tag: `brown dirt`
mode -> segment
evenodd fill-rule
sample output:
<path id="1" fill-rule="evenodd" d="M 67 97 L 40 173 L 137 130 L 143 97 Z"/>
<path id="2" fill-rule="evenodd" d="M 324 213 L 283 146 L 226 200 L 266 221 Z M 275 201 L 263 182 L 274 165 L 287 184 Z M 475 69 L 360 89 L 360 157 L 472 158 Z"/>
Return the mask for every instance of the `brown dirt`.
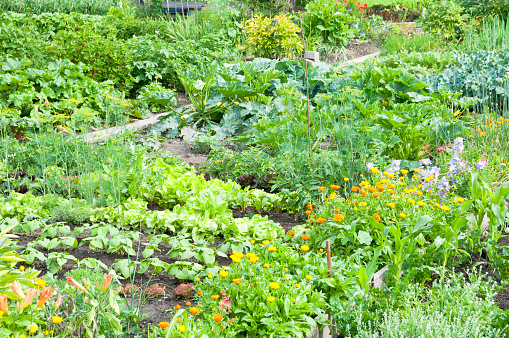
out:
<path id="1" fill-rule="evenodd" d="M 499 283 L 503 282 L 499 278 L 496 272 L 493 268 L 489 266 L 489 261 L 487 257 L 484 252 L 481 256 L 477 254 L 473 254 L 471 257 L 471 261 L 463 264 L 459 266 L 460 267 L 454 271 L 456 272 L 460 272 L 467 276 L 470 272 L 474 266 L 478 268 L 480 266 L 482 267 L 482 271 L 486 276 L 486 278 L 490 278 Z M 505 310 L 509 309 L 509 283 L 493 298 L 496 304 L 500 309 Z M 499 240 L 498 244 L 502 246 L 509 246 L 509 235 L 508 237 L 504 237 Z M 502 250 L 500 250 L 499 254 L 503 254 Z"/>
<path id="2" fill-rule="evenodd" d="M 185 92 L 177 92 L 177 106 L 178 108 L 191 104 L 191 102 Z"/>
<path id="3" fill-rule="evenodd" d="M 292 229 L 294 226 L 303 224 L 305 223 L 305 219 L 299 215 L 294 215 L 296 214 L 284 212 L 280 214 L 275 213 L 273 210 L 269 212 L 262 212 L 261 215 L 264 216 L 268 216 L 269 219 L 276 223 L 279 223 L 280 225 L 286 232 Z M 233 210 L 233 217 L 237 218 L 246 217 L 250 215 L 259 214 L 254 208 L 250 207 L 246 209 L 246 214 L 243 216 L 240 209 Z"/>
<path id="4" fill-rule="evenodd" d="M 207 154 L 198 154 L 191 149 L 192 145 L 188 143 L 181 139 L 168 139 L 168 141 L 161 146 L 161 150 L 165 150 L 171 152 L 175 156 L 183 160 L 183 162 L 187 163 L 194 166 L 198 169 L 204 165 L 209 155 Z"/>
<path id="5" fill-rule="evenodd" d="M 382 50 L 374 43 L 370 41 L 369 42 L 359 43 L 353 43 L 347 46 L 344 52 L 340 55 L 333 55 L 323 60 L 328 63 L 326 64 L 332 65 L 338 62 L 345 61 L 353 59 L 375 53 L 379 52 Z"/>

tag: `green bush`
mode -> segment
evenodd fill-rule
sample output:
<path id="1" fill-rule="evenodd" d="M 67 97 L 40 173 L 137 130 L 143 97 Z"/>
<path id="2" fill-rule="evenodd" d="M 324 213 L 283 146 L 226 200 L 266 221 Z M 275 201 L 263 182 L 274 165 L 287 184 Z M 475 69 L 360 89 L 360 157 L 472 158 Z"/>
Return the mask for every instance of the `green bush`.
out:
<path id="1" fill-rule="evenodd" d="M 243 25 L 248 36 L 246 43 L 248 48 L 257 56 L 273 58 L 293 55 L 303 50 L 302 40 L 298 35 L 301 31 L 299 27 L 291 21 L 292 17 L 282 14 L 277 15 L 272 18 L 265 17 L 258 15 L 251 19 L 244 22 Z"/>
<path id="2" fill-rule="evenodd" d="M 316 36 L 320 38 L 323 43 L 344 46 L 354 37 L 357 32 L 350 26 L 355 22 L 355 17 L 353 11 L 348 5 L 341 2 L 326 0 L 315 0 L 306 6 L 307 11 L 302 17 L 305 35 L 311 37 Z"/>
<path id="3" fill-rule="evenodd" d="M 483 17 L 493 15 L 499 16 L 505 19 L 509 14 L 509 0 L 485 0 L 481 1 L 477 0 L 460 0 L 460 3 L 466 10 L 469 13 L 474 17 L 478 17 L 479 16 Z"/>
<path id="4" fill-rule="evenodd" d="M 424 31 L 439 35 L 448 40 L 453 39 L 461 38 L 468 29 L 470 17 L 469 15 L 465 13 L 465 8 L 454 1 L 441 1 L 439 2 L 435 2 L 430 5 L 424 15 L 419 20 L 423 27 Z"/>
<path id="5" fill-rule="evenodd" d="M 107 14 L 109 8 L 118 6 L 118 0 L 79 0 L 75 1 L 61 0 L 0 0 L 0 8 L 4 11 L 9 11 L 26 13 L 39 14 L 47 12 L 66 13 L 68 14 L 72 12 L 87 14 L 103 15 Z"/>

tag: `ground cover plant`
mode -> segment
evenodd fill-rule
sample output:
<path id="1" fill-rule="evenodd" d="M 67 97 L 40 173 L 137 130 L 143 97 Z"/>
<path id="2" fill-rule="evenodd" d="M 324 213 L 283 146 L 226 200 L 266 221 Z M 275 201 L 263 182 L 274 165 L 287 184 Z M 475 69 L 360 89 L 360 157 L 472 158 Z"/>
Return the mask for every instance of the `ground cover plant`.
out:
<path id="1" fill-rule="evenodd" d="M 0 33 L 0 253 L 0 333 L 6 337 L 305 337 L 326 326 L 343 337 L 471 336 L 500 337 L 508 336 L 508 263 L 507 224 L 509 201 L 507 78 L 504 17 L 494 11 L 478 13 L 463 2 L 444 4 L 422 2 L 429 10 L 420 17 L 416 35 L 402 39 L 403 29 L 391 28 L 380 16 L 368 14 L 373 5 L 398 6 L 398 11 L 414 11 L 415 2 L 384 3 L 318 0 L 305 2 L 306 13 L 287 13 L 285 3 L 246 0 L 236 7 L 229 1 L 215 1 L 197 14 L 173 18 L 159 13 L 157 6 L 144 13 L 126 3 L 91 13 L 80 8 L 40 9 L 8 11 L 1 13 Z M 385 56 L 359 64 L 307 63 L 300 59 L 304 49 L 338 49 L 375 37 L 386 44 Z M 100 140 L 93 131 L 166 111 L 155 124 L 141 131 L 120 127 L 117 134 Z"/>

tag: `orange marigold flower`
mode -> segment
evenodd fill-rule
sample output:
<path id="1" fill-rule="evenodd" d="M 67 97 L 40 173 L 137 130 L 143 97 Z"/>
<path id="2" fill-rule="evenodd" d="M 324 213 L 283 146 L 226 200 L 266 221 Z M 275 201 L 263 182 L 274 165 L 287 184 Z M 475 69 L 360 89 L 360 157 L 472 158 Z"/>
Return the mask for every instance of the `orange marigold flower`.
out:
<path id="1" fill-rule="evenodd" d="M 217 322 L 218 322 L 222 321 L 223 317 L 221 314 L 217 314 L 217 313 L 213 315 L 214 320 Z"/>
<path id="2" fill-rule="evenodd" d="M 336 214 L 334 217 L 334 221 L 342 221 L 344 219 L 344 215 L 342 214 Z"/>
<path id="3" fill-rule="evenodd" d="M 319 185 L 318 190 L 323 191 L 325 191 L 325 187 L 321 186 L 320 187 Z"/>
<path id="4" fill-rule="evenodd" d="M 311 210 L 313 209 L 313 205 L 312 204 L 308 204 L 310 205 L 307 205 L 307 208 Z"/>
<path id="5" fill-rule="evenodd" d="M 352 192 L 356 192 L 360 190 L 360 188 L 356 186 L 353 186 L 351 189 Z"/>
<path id="6" fill-rule="evenodd" d="M 253 283 L 248 284 L 252 287 L 253 285 L 254 287 L 254 283 Z"/>
<path id="7" fill-rule="evenodd" d="M 305 213 L 306 215 L 310 215 L 312 211 L 310 210 L 306 210 Z"/>
<path id="8" fill-rule="evenodd" d="M 178 310 L 182 307 L 181 306 L 180 304 L 177 304 L 175 308 Z"/>
<path id="9" fill-rule="evenodd" d="M 326 220 L 325 219 L 320 217 L 321 218 L 319 218 L 315 221 L 320 224 L 325 222 Z"/>
<path id="10" fill-rule="evenodd" d="M 368 189 L 368 191 L 372 193 L 376 192 L 376 190 L 373 186 L 369 186 Z"/>
<path id="11" fill-rule="evenodd" d="M 376 213 L 375 212 L 374 217 L 379 223 L 381 219 L 381 216 Z"/>
<path id="12" fill-rule="evenodd" d="M 386 190 L 386 188 L 382 186 L 378 185 L 377 188 L 377 189 L 382 192 Z"/>
<path id="13" fill-rule="evenodd" d="M 200 296 L 204 293 L 202 292 L 204 291 L 200 290 L 196 293 Z"/>
<path id="14" fill-rule="evenodd" d="M 337 185 L 331 185 L 330 188 L 334 190 L 338 190 L 340 187 Z"/>
<path id="15" fill-rule="evenodd" d="M 157 325 L 162 329 L 163 329 L 163 330 L 167 328 L 169 324 L 168 322 L 161 322 Z"/>
<path id="16" fill-rule="evenodd" d="M 234 279 L 233 280 L 234 284 L 237 285 L 241 283 L 242 281 L 242 279 L 238 278 Z"/>
<path id="17" fill-rule="evenodd" d="M 307 235 L 303 235 L 302 238 L 305 242 L 306 241 L 309 239 L 309 236 Z"/>
<path id="18" fill-rule="evenodd" d="M 376 192 L 374 192 L 373 195 L 374 198 L 378 198 L 380 195 L 380 193 Z"/>
<path id="19" fill-rule="evenodd" d="M 363 196 L 367 196 L 368 194 L 366 191 L 360 190 L 360 192 Z"/>
<path id="20" fill-rule="evenodd" d="M 211 295 L 211 298 L 214 300 L 218 300 L 219 299 L 219 295 Z"/>
<path id="21" fill-rule="evenodd" d="M 390 195 L 394 195 L 395 193 L 395 191 L 391 189 L 388 190 L 388 191 Z"/>
<path id="22" fill-rule="evenodd" d="M 189 310 L 192 315 L 196 315 L 200 313 L 200 310 L 199 309 L 195 307 L 191 307 Z"/>
<path id="23" fill-rule="evenodd" d="M 287 233 L 291 236 L 294 236 L 295 234 L 295 232 L 294 231 L 290 231 Z"/>

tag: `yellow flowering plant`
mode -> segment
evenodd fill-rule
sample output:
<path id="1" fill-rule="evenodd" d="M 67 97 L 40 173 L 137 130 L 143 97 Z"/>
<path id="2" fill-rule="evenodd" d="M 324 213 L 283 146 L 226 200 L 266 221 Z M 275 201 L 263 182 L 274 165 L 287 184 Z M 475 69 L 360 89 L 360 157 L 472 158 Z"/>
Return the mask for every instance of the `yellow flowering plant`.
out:
<path id="1" fill-rule="evenodd" d="M 343 195 L 330 198 L 336 187 L 318 187 L 322 194 L 322 200 L 315 203 L 307 221 L 309 229 L 303 229 L 291 237 L 295 242 L 306 250 L 316 252 L 321 248 L 325 248 L 325 241 L 330 239 L 333 256 L 349 257 L 351 254 L 361 264 L 366 264 L 380 253 L 383 261 L 378 263 L 380 268 L 386 263 L 398 280 L 404 263 L 411 259 L 429 263 L 437 260 L 444 267 L 453 252 L 462 256 L 467 255 L 465 249 L 470 246 L 466 233 L 469 226 L 467 215 L 472 202 L 466 198 L 447 194 L 438 177 L 426 168 L 417 168 L 412 171 L 406 170 L 397 170 L 383 171 L 370 165 L 368 175 L 358 184 L 343 192 Z"/>
<path id="2" fill-rule="evenodd" d="M 291 21 L 293 17 L 285 14 L 280 14 L 271 18 L 258 15 L 248 20 L 243 23 L 244 29 L 247 34 L 247 38 L 246 42 L 247 48 L 257 56 L 272 58 L 281 57 L 289 57 L 301 52 L 303 49 L 302 41 L 300 35 L 300 29 L 296 24 Z"/>

